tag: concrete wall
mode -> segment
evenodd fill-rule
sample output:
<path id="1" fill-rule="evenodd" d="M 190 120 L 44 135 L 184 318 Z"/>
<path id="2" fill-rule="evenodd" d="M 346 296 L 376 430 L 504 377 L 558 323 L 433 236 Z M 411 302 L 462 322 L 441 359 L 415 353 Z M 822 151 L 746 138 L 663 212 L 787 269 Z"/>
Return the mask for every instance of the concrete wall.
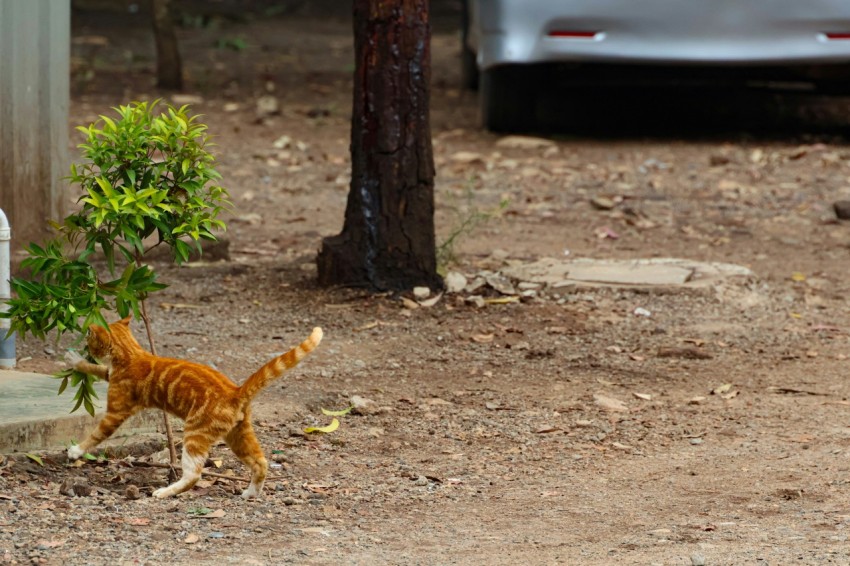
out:
<path id="1" fill-rule="evenodd" d="M 64 215 L 66 181 L 61 179 L 68 174 L 69 55 L 70 47 L 70 0 L 0 0 L 0 206 L 9 218 L 12 229 L 12 249 L 18 250 L 31 241 L 40 241 L 47 233 L 47 219 L 60 220 Z"/>

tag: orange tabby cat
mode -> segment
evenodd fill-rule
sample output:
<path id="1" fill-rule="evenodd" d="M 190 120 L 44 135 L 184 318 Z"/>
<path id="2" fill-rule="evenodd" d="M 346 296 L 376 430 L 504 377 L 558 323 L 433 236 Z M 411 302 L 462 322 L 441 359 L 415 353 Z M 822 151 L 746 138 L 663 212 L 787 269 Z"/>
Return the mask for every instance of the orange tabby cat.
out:
<path id="1" fill-rule="evenodd" d="M 94 432 L 83 442 L 68 449 L 69 459 L 77 459 L 107 438 L 128 418 L 142 409 L 156 407 L 185 420 L 182 459 L 182 478 L 174 483 L 154 491 L 153 497 L 162 498 L 178 494 L 191 488 L 198 481 L 211 445 L 223 437 L 232 452 L 252 471 L 251 484 L 241 493 L 244 498 L 257 496 L 261 493 L 267 470 L 267 461 L 253 430 L 250 419 L 250 402 L 259 391 L 296 364 L 319 345 L 323 335 L 321 328 L 315 328 L 309 338 L 293 349 L 273 359 L 248 378 L 242 386 L 238 386 L 218 371 L 196 363 L 154 356 L 143 349 L 131 334 L 129 317 L 109 325 L 109 330 L 98 326 L 90 327 L 87 339 L 89 352 L 107 365 L 96 365 L 77 358 L 75 368 L 108 380 L 107 412 Z"/>

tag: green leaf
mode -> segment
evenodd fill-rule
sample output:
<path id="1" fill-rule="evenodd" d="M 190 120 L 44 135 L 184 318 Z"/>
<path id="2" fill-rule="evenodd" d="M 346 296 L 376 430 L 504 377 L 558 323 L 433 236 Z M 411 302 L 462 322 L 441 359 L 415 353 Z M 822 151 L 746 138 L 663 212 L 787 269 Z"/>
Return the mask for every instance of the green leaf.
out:
<path id="1" fill-rule="evenodd" d="M 101 188 L 106 196 L 111 199 L 117 196 L 112 185 L 108 180 L 101 176 L 98 177 L 95 177 L 95 180 Z"/>
<path id="2" fill-rule="evenodd" d="M 210 514 L 213 511 L 205 506 L 198 507 L 192 508 L 187 511 L 188 514 L 198 516 L 202 516 Z"/>
<path id="3" fill-rule="evenodd" d="M 41 457 L 33 453 L 26 453 L 25 456 L 31 460 L 35 462 L 40 466 L 43 467 L 44 463 Z"/>

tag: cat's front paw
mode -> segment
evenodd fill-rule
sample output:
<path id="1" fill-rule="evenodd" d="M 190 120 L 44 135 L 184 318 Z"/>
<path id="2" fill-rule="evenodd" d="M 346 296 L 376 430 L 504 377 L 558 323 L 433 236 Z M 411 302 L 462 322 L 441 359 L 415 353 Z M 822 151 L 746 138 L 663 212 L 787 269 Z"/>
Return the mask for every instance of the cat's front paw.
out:
<path id="1" fill-rule="evenodd" d="M 68 448 L 67 453 L 69 460 L 75 460 L 81 457 L 85 452 L 78 444 L 73 444 Z"/>
<path id="2" fill-rule="evenodd" d="M 67 350 L 64 356 L 64 360 L 67 365 L 75 369 L 78 363 L 85 360 L 74 350 Z"/>

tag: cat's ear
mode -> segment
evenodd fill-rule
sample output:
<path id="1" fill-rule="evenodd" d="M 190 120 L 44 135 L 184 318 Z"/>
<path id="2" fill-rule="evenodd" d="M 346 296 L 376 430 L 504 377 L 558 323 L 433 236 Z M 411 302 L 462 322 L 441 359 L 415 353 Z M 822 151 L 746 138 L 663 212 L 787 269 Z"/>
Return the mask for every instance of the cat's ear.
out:
<path id="1" fill-rule="evenodd" d="M 121 324 L 128 326 L 132 320 L 132 314 L 131 314 L 117 322 Z"/>

